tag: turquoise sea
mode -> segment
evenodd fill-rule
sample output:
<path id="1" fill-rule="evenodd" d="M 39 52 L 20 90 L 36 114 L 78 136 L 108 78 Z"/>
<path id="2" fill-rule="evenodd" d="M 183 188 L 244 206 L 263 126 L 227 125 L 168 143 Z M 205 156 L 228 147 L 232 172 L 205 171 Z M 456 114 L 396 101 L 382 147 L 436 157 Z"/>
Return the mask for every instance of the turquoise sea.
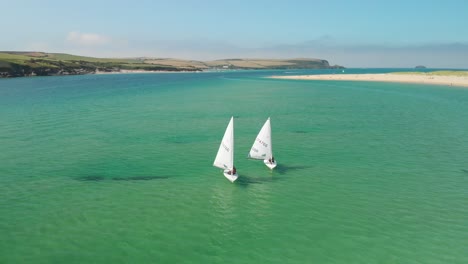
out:
<path id="1" fill-rule="evenodd" d="M 101 75 L 0 79 L 0 263 L 428 263 L 468 263 L 468 88 L 393 83 L 278 80 L 263 78 L 270 75 L 306 74 L 339 72 L 333 70 L 253 71 Z M 235 163 L 240 177 L 234 184 L 225 179 L 220 169 L 211 166 L 231 115 L 235 118 Z M 246 156 L 260 128 L 271 116 L 274 152 L 279 165 L 272 173 L 261 161 L 248 160 Z M 351 69 L 346 72 L 385 72 L 391 69 Z"/>

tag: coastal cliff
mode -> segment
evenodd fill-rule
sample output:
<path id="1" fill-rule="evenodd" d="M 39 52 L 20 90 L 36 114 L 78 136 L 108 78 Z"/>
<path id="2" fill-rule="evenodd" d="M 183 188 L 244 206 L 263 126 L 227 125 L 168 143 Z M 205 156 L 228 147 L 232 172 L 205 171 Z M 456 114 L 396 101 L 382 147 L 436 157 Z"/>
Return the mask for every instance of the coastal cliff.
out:
<path id="1" fill-rule="evenodd" d="M 96 58 L 57 53 L 31 52 L 0 52 L 0 77 L 46 76 L 55 75 L 68 75 L 91 74 L 102 72 L 163 71 L 192 71 L 215 70 L 244 69 L 316 69 L 345 68 L 341 66 L 330 66 L 327 60 L 315 59 L 287 59 L 283 60 L 275 59 L 229 59 L 210 61 L 183 60 L 163 58 L 149 58 L 145 57 L 137 58 Z"/>

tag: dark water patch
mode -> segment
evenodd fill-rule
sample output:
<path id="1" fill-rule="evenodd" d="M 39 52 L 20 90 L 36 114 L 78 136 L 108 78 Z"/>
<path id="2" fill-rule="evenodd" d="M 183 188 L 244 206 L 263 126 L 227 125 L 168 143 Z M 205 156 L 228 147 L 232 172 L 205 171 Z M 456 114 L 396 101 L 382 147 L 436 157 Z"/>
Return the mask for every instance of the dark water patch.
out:
<path id="1" fill-rule="evenodd" d="M 83 177 L 79 177 L 73 178 L 80 181 L 101 181 L 109 179 L 107 178 L 109 177 L 99 176 L 81 176 Z"/>
<path id="2" fill-rule="evenodd" d="M 194 135 L 172 135 L 162 139 L 162 142 L 173 144 L 188 144 L 196 142 L 203 142 L 207 140 L 207 138 L 206 136 Z"/>
<path id="3" fill-rule="evenodd" d="M 462 172 L 467 173 L 468 173 L 468 170 L 466 169 L 461 169 Z"/>
<path id="4" fill-rule="evenodd" d="M 170 177 L 168 176 L 135 176 L 133 177 L 116 177 L 111 178 L 112 180 L 117 181 L 143 181 L 154 180 L 163 179 L 167 179 Z"/>
<path id="5" fill-rule="evenodd" d="M 279 180 L 281 178 L 276 177 L 272 175 L 264 176 L 252 176 L 242 175 L 237 179 L 236 184 L 243 186 L 247 186 L 251 184 L 263 184 Z"/>
<path id="6" fill-rule="evenodd" d="M 191 140 L 186 137 L 172 136 L 164 139 L 163 142 L 175 144 L 187 144 L 192 142 Z"/>
<path id="7" fill-rule="evenodd" d="M 288 165 L 278 164 L 276 168 L 274 170 L 278 172 L 280 174 L 286 174 L 287 172 L 299 170 L 304 170 L 310 168 L 310 166 L 304 166 L 298 165 L 296 166 L 292 165 L 293 166 Z"/>
<path id="8" fill-rule="evenodd" d="M 299 130 L 295 130 L 297 131 L 293 131 L 293 133 L 300 134 L 307 134 L 308 132 L 309 131 Z"/>
<path id="9" fill-rule="evenodd" d="M 138 176 L 118 177 L 111 177 L 99 175 L 90 175 L 86 176 L 82 176 L 73 178 L 79 181 L 81 181 L 100 182 L 101 181 L 145 181 L 154 180 L 167 179 L 170 177 L 168 176 Z"/>

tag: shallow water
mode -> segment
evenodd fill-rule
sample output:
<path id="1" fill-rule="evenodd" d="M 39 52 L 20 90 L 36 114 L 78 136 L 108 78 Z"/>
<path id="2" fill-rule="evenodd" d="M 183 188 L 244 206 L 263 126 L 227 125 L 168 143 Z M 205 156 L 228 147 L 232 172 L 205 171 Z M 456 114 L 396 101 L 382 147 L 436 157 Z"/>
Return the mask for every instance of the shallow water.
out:
<path id="1" fill-rule="evenodd" d="M 275 74 L 294 74 L 298 71 L 241 71 L 204 73 L 102 75 L 0 79 L 0 263 L 56 262 L 67 263 L 324 263 L 468 263 L 467 245 L 468 229 L 468 89 L 451 87 L 393 83 L 275 80 L 262 77 Z M 235 162 L 240 178 L 233 184 L 226 180 L 219 169 L 211 166 L 230 116 L 235 116 Z M 245 159 L 260 127 L 270 115 L 272 122 L 274 152 L 279 165 L 272 173 L 261 162 Z M 304 73 L 314 73 L 327 71 L 299 71 Z M 369 70 L 353 70 L 357 72 L 373 72 Z"/>

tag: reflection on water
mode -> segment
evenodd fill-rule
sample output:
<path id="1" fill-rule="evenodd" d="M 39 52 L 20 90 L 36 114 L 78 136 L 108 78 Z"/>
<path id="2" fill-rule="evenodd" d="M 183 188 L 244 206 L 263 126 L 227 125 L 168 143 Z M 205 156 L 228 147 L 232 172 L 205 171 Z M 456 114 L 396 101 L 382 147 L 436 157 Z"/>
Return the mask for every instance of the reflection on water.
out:
<path id="1" fill-rule="evenodd" d="M 272 198 L 275 189 L 281 185 L 269 184 L 281 179 L 273 175 L 255 176 L 242 173 L 239 177 L 233 184 L 224 179 L 216 182 L 211 188 L 210 205 L 212 214 L 210 218 L 213 223 L 213 231 L 215 244 L 221 246 L 232 245 L 236 245 L 238 241 L 237 237 L 241 236 L 253 238 L 264 237 L 268 230 L 272 212 L 271 209 L 274 199 Z M 255 221 L 245 221 L 254 215 Z"/>
<path id="2" fill-rule="evenodd" d="M 242 186 L 246 186 L 250 184 L 261 184 L 276 181 L 280 179 L 281 178 L 276 178 L 272 176 L 274 175 L 268 176 L 251 176 L 243 174 L 241 174 L 238 179 L 235 183 L 240 185 Z"/>
<path id="3" fill-rule="evenodd" d="M 285 180 L 286 178 L 279 175 L 284 175 L 292 171 L 305 170 L 311 167 L 309 166 L 301 166 L 278 164 L 276 168 L 272 170 L 266 169 L 264 170 L 268 170 L 261 176 L 255 176 L 248 174 L 243 173 L 239 175 L 239 177 L 235 183 L 241 186 L 247 186 L 251 184 L 261 184 L 279 181 L 280 180 Z M 268 173 L 270 175 L 264 175 Z"/>

